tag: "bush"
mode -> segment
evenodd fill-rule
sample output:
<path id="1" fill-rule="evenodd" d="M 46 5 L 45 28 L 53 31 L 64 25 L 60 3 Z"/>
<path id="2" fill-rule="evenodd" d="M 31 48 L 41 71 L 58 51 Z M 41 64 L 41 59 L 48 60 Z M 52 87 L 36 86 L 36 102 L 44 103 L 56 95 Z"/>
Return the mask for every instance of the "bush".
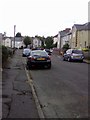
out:
<path id="1" fill-rule="evenodd" d="M 9 56 L 10 57 L 14 56 L 13 55 L 13 49 L 11 48 L 7 48 Z"/>
<path id="2" fill-rule="evenodd" d="M 90 49 L 88 48 L 83 48 L 82 51 L 86 51 L 84 52 L 90 51 Z"/>
<path id="3" fill-rule="evenodd" d="M 9 54 L 7 47 L 3 46 L 2 47 L 2 62 L 3 64 L 6 60 L 7 61 Z"/>
<path id="4" fill-rule="evenodd" d="M 6 61 L 7 62 L 8 57 L 12 57 L 13 53 L 13 49 L 11 48 L 7 48 L 9 47 L 2 46 L 2 63 L 3 65 Z"/>
<path id="5" fill-rule="evenodd" d="M 67 43 L 64 45 L 63 46 L 62 50 L 64 54 L 69 48 L 70 48 L 68 43 Z"/>

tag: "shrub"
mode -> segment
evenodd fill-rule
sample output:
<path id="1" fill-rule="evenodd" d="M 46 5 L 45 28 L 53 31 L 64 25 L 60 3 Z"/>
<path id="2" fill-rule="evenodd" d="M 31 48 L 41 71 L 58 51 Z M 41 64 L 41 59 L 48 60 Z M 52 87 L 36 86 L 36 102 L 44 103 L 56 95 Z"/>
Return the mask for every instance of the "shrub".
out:
<path id="1" fill-rule="evenodd" d="M 6 60 L 7 61 L 9 55 L 7 47 L 3 46 L 2 47 L 2 62 L 3 64 Z"/>
<path id="2" fill-rule="evenodd" d="M 9 57 L 12 57 L 13 53 L 13 49 L 11 48 L 7 48 Z"/>
<path id="3" fill-rule="evenodd" d="M 70 48 L 68 43 L 67 43 L 64 45 L 63 46 L 62 50 L 64 54 L 69 48 Z"/>
<path id="4" fill-rule="evenodd" d="M 84 52 L 90 51 L 90 49 L 88 48 L 83 48 L 82 51 L 86 51 Z"/>

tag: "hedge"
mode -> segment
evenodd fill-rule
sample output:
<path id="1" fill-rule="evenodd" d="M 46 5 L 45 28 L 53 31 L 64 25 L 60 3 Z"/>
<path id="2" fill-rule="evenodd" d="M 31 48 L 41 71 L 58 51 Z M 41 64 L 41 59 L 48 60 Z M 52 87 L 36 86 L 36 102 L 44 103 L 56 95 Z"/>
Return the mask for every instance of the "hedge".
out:
<path id="1" fill-rule="evenodd" d="M 12 57 L 13 53 L 13 49 L 11 48 L 6 47 L 2 45 L 2 66 L 6 61 L 7 63 L 8 58 L 11 57 Z"/>

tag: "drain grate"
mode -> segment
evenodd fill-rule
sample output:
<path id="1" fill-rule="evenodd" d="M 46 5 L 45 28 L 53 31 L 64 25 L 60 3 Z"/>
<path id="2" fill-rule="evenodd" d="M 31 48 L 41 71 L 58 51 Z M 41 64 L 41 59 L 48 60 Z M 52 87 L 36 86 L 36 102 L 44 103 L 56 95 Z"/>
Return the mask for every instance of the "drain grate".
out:
<path id="1" fill-rule="evenodd" d="M 2 95 L 2 98 L 8 98 L 8 95 Z"/>

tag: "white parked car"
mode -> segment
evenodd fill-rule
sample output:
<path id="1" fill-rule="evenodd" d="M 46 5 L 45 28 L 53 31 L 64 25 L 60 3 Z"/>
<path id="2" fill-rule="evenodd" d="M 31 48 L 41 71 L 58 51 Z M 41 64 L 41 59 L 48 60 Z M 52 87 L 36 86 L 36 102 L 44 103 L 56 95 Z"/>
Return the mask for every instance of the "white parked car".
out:
<path id="1" fill-rule="evenodd" d="M 25 57 L 29 56 L 30 55 L 30 51 L 32 51 L 28 48 L 27 48 L 23 49 L 23 51 L 22 56 Z"/>

